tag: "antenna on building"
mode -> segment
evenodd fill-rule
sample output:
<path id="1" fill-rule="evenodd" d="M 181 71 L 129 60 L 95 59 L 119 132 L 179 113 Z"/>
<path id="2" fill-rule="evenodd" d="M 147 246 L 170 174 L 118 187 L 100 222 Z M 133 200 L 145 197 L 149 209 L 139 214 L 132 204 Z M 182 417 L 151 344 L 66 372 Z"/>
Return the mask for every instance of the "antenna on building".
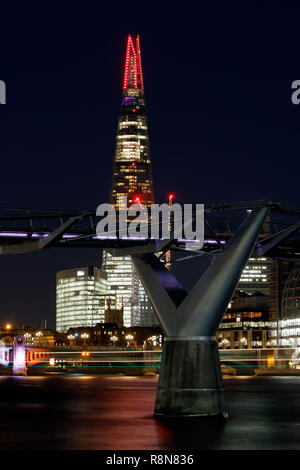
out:
<path id="1" fill-rule="evenodd" d="M 171 216 L 171 212 L 174 196 L 173 192 L 168 195 L 169 211 L 169 232 L 171 233 L 173 226 L 173 221 Z M 165 260 L 166 260 L 165 264 L 166 268 L 170 271 L 171 267 L 171 252 L 169 249 L 166 253 Z"/>

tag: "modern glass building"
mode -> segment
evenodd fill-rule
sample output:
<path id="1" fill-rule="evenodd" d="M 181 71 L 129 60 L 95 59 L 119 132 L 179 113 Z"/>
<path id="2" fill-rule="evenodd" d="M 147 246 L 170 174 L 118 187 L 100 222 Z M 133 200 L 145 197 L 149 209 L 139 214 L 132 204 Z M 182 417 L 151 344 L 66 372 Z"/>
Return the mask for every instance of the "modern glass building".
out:
<path id="1" fill-rule="evenodd" d="M 272 261 L 270 258 L 262 257 L 255 257 L 257 258 L 250 257 L 248 262 L 242 273 L 238 286 L 238 289 L 242 290 L 247 293 L 252 294 L 258 292 L 264 293 L 266 295 L 270 296 L 270 272 Z"/>
<path id="2" fill-rule="evenodd" d="M 279 321 L 278 333 L 279 337 L 279 346 L 300 347 L 300 266 L 295 266 L 291 272 L 285 284 L 282 300 L 282 317 Z"/>
<path id="3" fill-rule="evenodd" d="M 148 131 L 147 127 L 145 101 L 139 36 L 134 40 L 129 34 L 127 42 L 124 77 L 123 82 L 122 102 L 117 134 L 112 179 L 112 187 L 109 201 L 118 209 L 121 197 L 127 196 L 127 205 L 140 202 L 149 207 L 154 201 Z M 119 304 L 123 304 L 124 326 L 149 326 L 158 324 L 155 315 L 149 300 L 135 271 L 129 256 L 121 257 L 115 257 L 103 250 L 102 267 L 102 272 L 105 277 L 106 298 L 110 300 L 111 306 L 117 308 Z"/>
<path id="4" fill-rule="evenodd" d="M 271 290 L 271 275 L 273 262 L 271 258 L 261 257 L 250 257 L 243 271 L 238 285 L 238 289 L 243 291 L 249 294 L 254 294 L 258 292 L 262 293 L 270 298 Z M 263 226 L 263 229 L 261 235 L 263 237 L 270 235 L 270 220 L 268 216 Z"/>
<path id="5" fill-rule="evenodd" d="M 94 266 L 89 266 L 81 268 L 64 270 L 57 273 L 56 280 L 56 330 L 60 332 L 66 332 L 69 328 L 73 328 L 83 326 L 95 326 L 97 323 L 104 322 L 103 306 L 104 300 L 105 276 L 100 282 L 100 269 Z"/>

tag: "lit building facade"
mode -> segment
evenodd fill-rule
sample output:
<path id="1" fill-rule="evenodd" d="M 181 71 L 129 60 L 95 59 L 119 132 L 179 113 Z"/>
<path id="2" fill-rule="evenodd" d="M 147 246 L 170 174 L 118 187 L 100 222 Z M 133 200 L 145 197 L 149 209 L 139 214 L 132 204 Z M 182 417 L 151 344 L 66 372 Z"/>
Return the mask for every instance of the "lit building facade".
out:
<path id="1" fill-rule="evenodd" d="M 223 318 L 216 335 L 216 339 L 220 349 L 258 349 L 276 346 L 276 339 L 272 334 L 278 323 L 269 321 L 268 302 L 268 296 L 260 292 L 253 294 L 246 293 L 242 291 L 236 291 Z"/>
<path id="2" fill-rule="evenodd" d="M 223 320 L 216 334 L 216 340 L 220 349 L 260 349 L 274 346 L 270 333 L 272 325 L 268 320 L 267 312 L 257 311 L 242 311 L 238 312 L 229 312 L 224 315 Z"/>
<path id="3" fill-rule="evenodd" d="M 145 101 L 139 37 L 138 35 L 135 42 L 129 34 L 127 44 L 121 110 L 118 126 L 114 159 L 110 202 L 118 209 L 121 197 L 127 197 L 127 205 L 140 202 L 149 207 L 154 201 L 148 131 L 147 127 Z M 130 256 L 120 257 L 112 256 L 104 250 L 102 260 L 102 272 L 106 279 L 105 289 L 107 298 L 112 308 L 119 308 L 123 304 L 123 318 L 124 326 L 147 326 L 156 325 L 157 321 L 150 302 L 135 271 Z"/>
<path id="4" fill-rule="evenodd" d="M 242 273 L 235 295 L 235 299 L 238 299 L 237 292 L 241 291 L 248 295 L 255 297 L 260 294 L 266 296 L 267 302 L 268 314 L 264 317 L 266 324 L 262 328 L 268 328 L 269 331 L 263 334 L 264 338 L 269 337 L 261 342 L 269 345 L 276 346 L 280 344 L 278 329 L 279 327 L 279 321 L 282 316 L 282 298 L 285 283 L 292 269 L 292 264 L 287 261 L 273 259 L 265 257 L 250 257 L 247 264 Z M 263 228 L 262 237 L 270 235 L 270 222 L 269 218 L 265 223 Z M 257 342 L 254 338 L 254 344 L 260 344 L 259 334 L 254 333 L 257 338 Z M 248 329 L 248 336 L 250 334 Z"/>
<path id="5" fill-rule="evenodd" d="M 73 345 L 80 346 L 84 345 L 109 347 L 114 346 L 117 348 L 122 348 L 133 346 L 133 349 L 137 348 L 141 350 L 141 345 L 142 347 L 146 341 L 148 345 L 148 349 L 152 349 L 151 345 L 155 348 L 161 348 L 164 342 L 164 336 L 159 326 L 149 327 L 118 327 L 116 323 L 104 323 L 91 327 L 70 328 L 66 336 L 68 344 Z M 111 337 L 116 337 L 114 342 Z"/>
<path id="6" fill-rule="evenodd" d="M 282 299 L 282 307 L 281 318 L 279 321 L 278 331 L 279 339 L 279 346 L 300 347 L 300 266 L 295 266 L 288 277 L 284 289 Z"/>
<path id="7" fill-rule="evenodd" d="M 272 260 L 270 258 L 262 257 L 255 257 L 257 258 L 250 257 L 248 262 L 242 273 L 238 286 L 238 290 L 239 289 L 251 294 L 258 292 L 264 293 L 266 295 L 270 296 L 270 273 L 272 264 Z"/>
<path id="8" fill-rule="evenodd" d="M 57 273 L 56 282 L 56 330 L 60 332 L 65 332 L 70 328 L 85 326 L 93 326 L 100 322 L 104 322 L 103 306 L 104 300 L 105 276 L 100 282 L 100 269 L 94 266 L 90 266 L 81 268 L 64 270 Z"/>
<path id="9" fill-rule="evenodd" d="M 250 257 L 243 271 L 238 285 L 238 289 L 243 291 L 249 294 L 253 294 L 259 292 L 270 297 L 271 293 L 271 277 L 273 261 L 271 258 L 263 257 Z M 261 235 L 263 237 L 270 235 L 270 220 L 268 216 L 263 226 L 263 229 Z"/>

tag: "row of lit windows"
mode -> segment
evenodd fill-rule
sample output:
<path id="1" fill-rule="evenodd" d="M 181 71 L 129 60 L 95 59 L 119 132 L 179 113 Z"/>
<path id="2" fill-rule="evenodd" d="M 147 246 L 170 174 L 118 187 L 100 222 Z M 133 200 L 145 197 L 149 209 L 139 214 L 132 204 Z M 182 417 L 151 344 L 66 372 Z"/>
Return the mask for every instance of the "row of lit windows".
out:
<path id="1" fill-rule="evenodd" d="M 280 330 L 280 337 L 284 337 L 299 336 L 300 338 L 300 328 L 288 328 Z"/>
<path id="2" fill-rule="evenodd" d="M 261 272 L 261 270 L 264 270 L 268 268 L 265 266 L 255 266 L 251 265 L 249 266 L 247 265 L 244 270 L 245 271 L 257 273 L 255 272 Z"/>
<path id="3" fill-rule="evenodd" d="M 129 120 L 119 122 L 119 128 L 122 129 L 126 129 L 132 127 L 136 129 L 136 127 L 139 129 L 146 130 L 147 132 L 147 127 L 145 124 L 145 119 L 143 124 L 143 118 L 142 118 L 138 121 L 127 121 Z"/>
<path id="4" fill-rule="evenodd" d="M 233 323 L 223 323 L 220 325 L 220 329 L 235 329 L 245 327 L 254 328 L 261 327 L 261 328 L 270 326 L 270 322 L 261 322 L 263 321 L 255 322 L 247 321 L 239 322 L 237 321 Z"/>
<path id="5" fill-rule="evenodd" d="M 282 328 L 298 326 L 299 325 L 300 327 L 300 317 L 297 318 L 284 320 L 280 320 L 279 323 L 279 327 Z"/>
<path id="6" fill-rule="evenodd" d="M 225 319 L 229 318 L 241 318 L 239 317 L 248 318 L 258 318 L 262 316 L 262 313 L 260 312 L 245 312 L 241 313 L 226 313 L 223 318 Z"/>
<path id="7" fill-rule="evenodd" d="M 133 133 L 135 134 L 122 134 L 117 136 L 118 141 L 119 140 L 128 139 L 137 139 L 135 140 L 142 139 L 147 139 L 147 136 L 143 134 L 139 134 Z"/>
<path id="8" fill-rule="evenodd" d="M 95 286 L 99 286 L 100 282 L 96 283 L 87 281 L 86 282 L 80 281 L 68 281 L 70 282 L 66 282 L 58 284 L 57 287 L 59 289 L 69 289 L 73 287 L 73 288 L 78 289 L 81 287 L 91 289 L 95 288 L 93 287 Z"/>

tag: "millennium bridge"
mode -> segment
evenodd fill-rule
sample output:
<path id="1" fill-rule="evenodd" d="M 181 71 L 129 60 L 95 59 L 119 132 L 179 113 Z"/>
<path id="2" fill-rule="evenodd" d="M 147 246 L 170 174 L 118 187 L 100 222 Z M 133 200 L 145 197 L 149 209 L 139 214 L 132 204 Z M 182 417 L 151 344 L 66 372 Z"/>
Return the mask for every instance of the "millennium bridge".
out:
<path id="1" fill-rule="evenodd" d="M 226 416 L 227 412 L 223 394 L 223 385 L 219 354 L 215 338 L 216 332 L 246 264 L 250 256 L 264 256 L 298 263 L 300 259 L 300 207 L 269 200 L 205 204 L 205 232 L 204 243 L 200 250 L 190 249 L 188 241 L 177 236 L 173 228 L 168 239 L 98 238 L 96 231 L 98 218 L 95 211 L 78 211 L 0 208 L 0 255 L 44 250 L 53 247 L 70 248 L 79 247 L 104 248 L 115 256 L 129 255 L 151 301 L 165 336 L 165 342 L 162 354 L 155 408 L 155 414 L 163 416 Z M 211 263 L 188 293 L 159 259 L 170 249 L 172 253 L 172 264 L 202 256 L 208 256 Z M 16 337 L 13 349 L 15 373 L 20 372 L 20 364 L 26 362 L 26 350 L 23 337 Z M 194 216 L 189 223 L 194 222 Z"/>

